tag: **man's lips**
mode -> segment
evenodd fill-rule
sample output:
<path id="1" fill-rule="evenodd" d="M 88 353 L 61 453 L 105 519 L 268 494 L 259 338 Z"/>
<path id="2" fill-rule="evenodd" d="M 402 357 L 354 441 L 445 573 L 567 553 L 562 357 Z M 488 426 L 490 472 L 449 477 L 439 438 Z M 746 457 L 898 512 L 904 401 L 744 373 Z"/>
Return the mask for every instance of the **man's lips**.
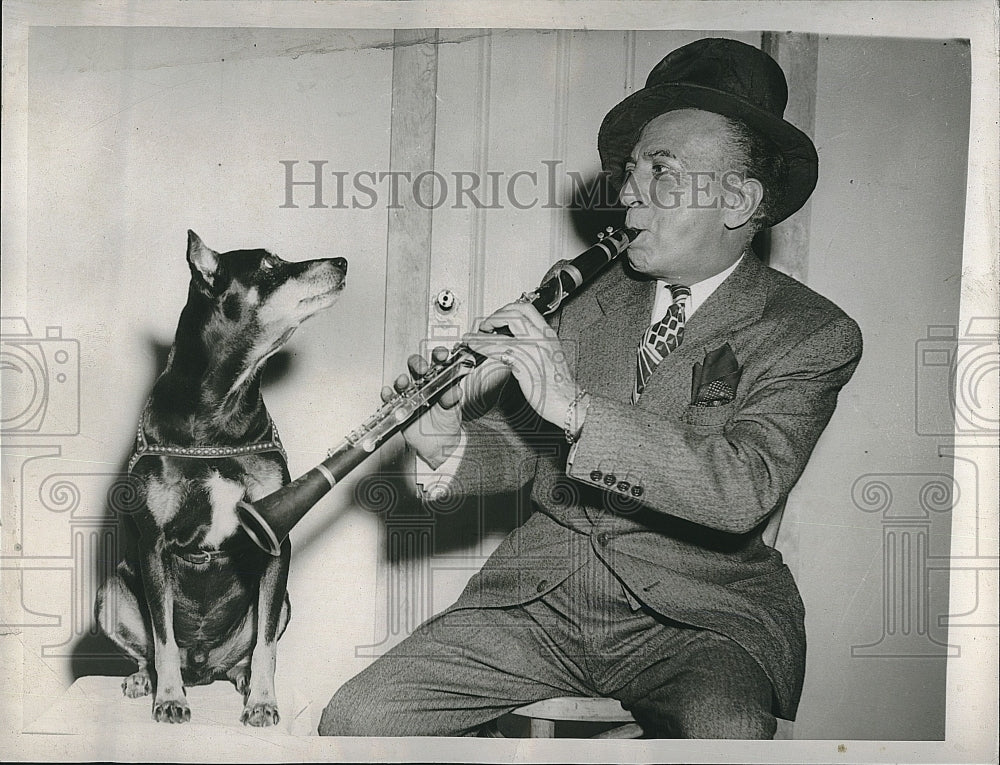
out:
<path id="1" fill-rule="evenodd" d="M 645 230 L 637 227 L 631 226 L 637 233 L 635 235 L 632 239 L 631 246 L 635 245 L 645 233 Z"/>

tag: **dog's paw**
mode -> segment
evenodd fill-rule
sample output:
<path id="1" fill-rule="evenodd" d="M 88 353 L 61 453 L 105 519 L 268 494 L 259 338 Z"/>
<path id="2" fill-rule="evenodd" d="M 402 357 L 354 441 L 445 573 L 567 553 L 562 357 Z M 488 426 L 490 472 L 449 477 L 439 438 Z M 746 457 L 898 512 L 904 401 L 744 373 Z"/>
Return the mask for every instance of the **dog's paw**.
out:
<path id="1" fill-rule="evenodd" d="M 191 717 L 190 707 L 185 699 L 170 699 L 154 702 L 152 717 L 156 722 L 178 723 L 182 723 L 190 721 Z"/>
<path id="2" fill-rule="evenodd" d="M 280 719 L 277 707 L 273 702 L 262 702 L 260 703 L 248 704 L 244 709 L 241 715 L 241 722 L 245 725 L 249 725 L 255 727 L 268 727 L 277 725 Z"/>
<path id="3" fill-rule="evenodd" d="M 129 698 L 138 698 L 146 696 L 150 694 L 152 686 L 148 670 L 142 669 L 125 678 L 122 683 L 122 687 L 123 695 Z"/>

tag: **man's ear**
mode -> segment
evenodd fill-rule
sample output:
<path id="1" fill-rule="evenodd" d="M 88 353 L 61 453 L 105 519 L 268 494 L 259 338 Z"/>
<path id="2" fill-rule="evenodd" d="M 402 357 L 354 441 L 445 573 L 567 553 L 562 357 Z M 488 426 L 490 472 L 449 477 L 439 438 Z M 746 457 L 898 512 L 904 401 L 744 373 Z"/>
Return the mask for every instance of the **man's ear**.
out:
<path id="1" fill-rule="evenodd" d="M 723 191 L 724 223 L 726 227 L 731 230 L 737 229 L 745 225 L 752 217 L 762 202 L 764 194 L 764 188 L 760 181 L 755 178 L 747 178 L 738 173 L 729 173 L 723 180 Z"/>
<path id="2" fill-rule="evenodd" d="M 187 260 L 191 268 L 192 277 L 198 285 L 210 292 L 214 291 L 219 273 L 219 254 L 205 245 L 197 234 L 191 230 L 188 230 Z"/>

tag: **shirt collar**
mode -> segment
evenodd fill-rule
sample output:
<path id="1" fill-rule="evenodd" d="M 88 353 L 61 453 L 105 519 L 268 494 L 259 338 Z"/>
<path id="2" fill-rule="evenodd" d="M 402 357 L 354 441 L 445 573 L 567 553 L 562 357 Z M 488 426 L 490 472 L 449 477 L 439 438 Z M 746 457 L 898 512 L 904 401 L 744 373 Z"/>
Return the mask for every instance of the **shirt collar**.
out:
<path id="1" fill-rule="evenodd" d="M 715 275 L 694 284 L 690 285 L 690 296 L 685 299 L 685 314 L 686 320 L 690 320 L 694 313 L 737 267 L 745 256 L 745 252 L 730 267 Z M 662 280 L 657 280 L 656 291 L 652 315 L 652 322 L 659 321 L 665 314 L 667 309 L 672 302 L 672 297 L 668 288 L 669 284 Z"/>

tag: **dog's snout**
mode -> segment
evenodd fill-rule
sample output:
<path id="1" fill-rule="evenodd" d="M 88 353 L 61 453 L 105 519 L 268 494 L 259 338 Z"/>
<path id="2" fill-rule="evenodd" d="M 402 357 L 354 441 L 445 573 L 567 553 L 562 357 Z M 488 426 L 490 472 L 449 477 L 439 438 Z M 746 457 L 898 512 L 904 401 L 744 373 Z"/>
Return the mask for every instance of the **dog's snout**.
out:
<path id="1" fill-rule="evenodd" d="M 348 265 L 347 260 L 341 257 L 339 257 L 332 260 L 334 266 L 339 269 L 346 273 Z"/>

